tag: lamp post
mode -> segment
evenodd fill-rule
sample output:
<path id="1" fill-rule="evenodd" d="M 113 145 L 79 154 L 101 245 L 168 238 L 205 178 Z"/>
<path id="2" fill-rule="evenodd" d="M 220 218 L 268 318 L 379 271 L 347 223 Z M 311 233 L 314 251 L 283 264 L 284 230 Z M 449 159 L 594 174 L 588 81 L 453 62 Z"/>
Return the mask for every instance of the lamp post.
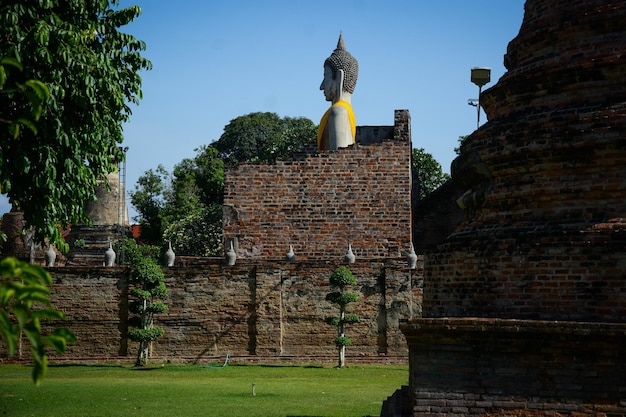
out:
<path id="1" fill-rule="evenodd" d="M 477 109 L 477 129 L 479 128 L 480 120 L 480 101 L 482 89 L 482 86 L 490 82 L 490 77 L 491 69 L 487 67 L 475 67 L 471 69 L 471 82 L 478 86 L 479 90 L 478 101 L 476 105 Z"/>

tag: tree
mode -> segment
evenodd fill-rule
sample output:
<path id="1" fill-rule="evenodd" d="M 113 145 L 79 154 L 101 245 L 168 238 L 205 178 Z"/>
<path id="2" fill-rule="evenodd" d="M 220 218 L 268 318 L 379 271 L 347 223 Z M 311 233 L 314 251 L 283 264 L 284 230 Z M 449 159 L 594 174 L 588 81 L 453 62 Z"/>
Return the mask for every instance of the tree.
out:
<path id="1" fill-rule="evenodd" d="M 36 126 L 22 123 L 0 131 L 0 191 L 23 210 L 25 219 L 35 230 L 36 239 L 43 243 L 47 238 L 59 248 L 66 248 L 57 225 L 91 223 L 84 209 L 86 201 L 94 199 L 96 182 L 115 169 L 115 163 L 124 157 L 118 145 L 122 142 L 122 124 L 129 119 L 131 112 L 128 102 L 137 103 L 141 96 L 141 80 L 137 72 L 152 65 L 140 55 L 146 44 L 117 30 L 132 21 L 141 13 L 137 6 L 116 10 L 117 0 L 101 0 L 97 1 L 67 0 L 30 1 L 6 0 L 0 3 L 0 57 L 12 58 L 23 66 L 23 72 L 15 72 L 16 83 L 28 86 L 26 80 L 37 80 L 46 85 L 50 94 L 48 98 L 29 87 L 42 103 L 42 111 Z M 29 104 L 18 94 L 0 94 L 0 108 L 4 120 L 19 121 Z"/>
<path id="2" fill-rule="evenodd" d="M 138 221 L 141 227 L 141 239 L 150 244 L 159 244 L 162 238 L 163 232 L 163 220 L 166 195 L 170 187 L 170 175 L 162 165 L 159 165 L 156 171 L 150 169 L 138 178 L 134 191 L 130 192 L 131 202 L 139 214 L 134 220 Z"/>
<path id="3" fill-rule="evenodd" d="M 457 155 L 460 155 L 462 146 L 469 136 L 470 135 L 466 135 L 464 136 L 459 136 L 458 141 L 458 147 L 455 147 L 454 150 Z"/>
<path id="4" fill-rule="evenodd" d="M 165 241 L 171 242 L 172 246 L 176 253 L 192 256 L 216 256 L 221 253 L 222 245 L 222 205 L 213 204 L 198 211 L 192 212 L 184 217 L 173 220 L 166 228 L 163 236 Z"/>
<path id="5" fill-rule="evenodd" d="M 2 115 L 0 118 L 0 122 L 7 125 L 9 135 L 15 138 L 19 137 L 21 128 L 25 127 L 31 130 L 35 134 L 37 134 L 36 120 L 38 122 L 44 107 L 44 102 L 50 97 L 50 92 L 47 86 L 40 81 L 32 79 L 22 80 L 23 65 L 16 59 L 9 57 L 0 58 L 0 93 L 7 98 L 12 100 L 14 108 L 10 116 Z"/>
<path id="6" fill-rule="evenodd" d="M 224 163 L 219 159 L 217 150 L 207 145 L 195 150 L 199 153 L 192 159 L 186 159 L 175 165 L 172 175 L 160 165 L 156 171 L 149 170 L 139 178 L 135 189 L 131 194 L 131 201 L 139 213 L 137 219 L 142 227 L 142 241 L 160 246 L 164 241 L 170 241 L 176 253 L 194 256 L 217 256 L 221 250 L 221 228 L 224 179 Z"/>
<path id="7" fill-rule="evenodd" d="M 241 162 L 273 162 L 277 159 L 289 156 L 307 144 L 316 144 L 317 129 L 315 124 L 307 118 L 300 117 L 296 118 L 286 117 L 282 119 L 275 113 L 264 112 L 256 112 L 235 118 L 228 123 L 221 137 L 211 145 L 219 151 L 220 158 L 227 164 L 235 164 Z"/>
<path id="8" fill-rule="evenodd" d="M 128 339 L 139 343 L 136 366 L 142 366 L 147 363 L 150 344 L 164 334 L 164 330 L 154 325 L 154 315 L 166 312 L 169 308 L 161 301 L 167 297 L 167 291 L 164 275 L 158 263 L 158 259 L 162 256 L 159 247 L 146 244 L 138 245 L 134 239 L 126 237 L 115 242 L 114 246 L 117 253 L 124 251 L 124 264 L 134 267 L 129 281 L 130 285 L 129 311 L 135 315 L 129 319 L 129 324 L 135 328 L 128 330 Z"/>
<path id="9" fill-rule="evenodd" d="M 44 268 L 21 261 L 13 257 L 8 257 L 0 260 L 0 335 L 6 344 L 9 357 L 15 355 L 21 334 L 25 334 L 30 342 L 34 365 L 32 373 L 32 377 L 35 384 L 39 384 L 46 373 L 47 367 L 47 346 L 54 348 L 59 353 L 63 353 L 68 343 L 75 343 L 76 339 L 72 332 L 64 328 L 57 328 L 45 337 L 42 333 L 41 320 L 65 320 L 63 312 L 51 308 L 48 287 L 52 285 L 52 279 L 50 275 Z"/>
<path id="10" fill-rule="evenodd" d="M 356 280 L 353 274 L 349 268 L 345 266 L 341 266 L 334 270 L 329 280 L 331 287 L 338 289 L 326 295 L 325 299 L 330 302 L 339 306 L 339 317 L 329 317 L 325 319 L 326 323 L 337 327 L 338 336 L 334 340 L 336 346 L 338 350 L 338 367 L 341 368 L 345 367 L 345 348 L 352 343 L 351 339 L 345 336 L 345 325 L 359 322 L 360 318 L 355 314 L 346 314 L 346 308 L 348 304 L 358 301 L 358 295 L 353 292 L 347 291 L 346 287 L 352 286 L 356 285 Z"/>
<path id="11" fill-rule="evenodd" d="M 413 181 L 418 183 L 418 188 L 419 198 L 422 199 L 442 185 L 451 178 L 449 175 L 443 172 L 440 164 L 433 158 L 431 154 L 425 152 L 424 148 L 414 148 L 412 151 L 412 159 L 411 164 L 413 175 Z"/>

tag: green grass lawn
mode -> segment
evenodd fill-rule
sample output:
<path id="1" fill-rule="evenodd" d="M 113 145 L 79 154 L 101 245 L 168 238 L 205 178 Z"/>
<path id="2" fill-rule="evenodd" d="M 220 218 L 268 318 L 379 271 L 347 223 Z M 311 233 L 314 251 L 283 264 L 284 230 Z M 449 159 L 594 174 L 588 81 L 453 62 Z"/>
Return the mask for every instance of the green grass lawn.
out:
<path id="1" fill-rule="evenodd" d="M 408 380 L 408 366 L 352 366 L 342 369 L 336 369 L 329 366 L 295 366 L 231 365 L 217 369 L 191 365 L 168 365 L 134 369 L 130 365 L 88 366 L 51 366 L 40 387 L 33 386 L 29 367 L 18 365 L 0 365 L 0 416 L 52 416 L 56 417 L 89 416 L 213 416 L 245 417 L 308 416 L 359 417 L 379 414 L 383 401 Z M 256 396 L 251 395 L 254 382 Z"/>

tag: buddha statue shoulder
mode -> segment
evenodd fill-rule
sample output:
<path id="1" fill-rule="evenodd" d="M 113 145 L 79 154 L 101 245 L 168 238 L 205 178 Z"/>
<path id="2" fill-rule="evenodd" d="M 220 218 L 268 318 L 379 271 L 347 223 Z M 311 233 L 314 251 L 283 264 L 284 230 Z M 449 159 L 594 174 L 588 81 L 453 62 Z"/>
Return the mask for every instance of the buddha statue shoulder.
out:
<path id="1" fill-rule="evenodd" d="M 354 91 L 358 75 L 358 62 L 346 49 L 342 35 L 340 34 L 337 47 L 324 62 L 324 77 L 320 87 L 327 101 L 331 102 L 331 106 L 323 116 L 320 122 L 318 133 L 318 150 L 336 150 L 340 148 L 347 147 L 355 143 L 356 131 L 356 122 L 351 103 L 351 96 Z"/>

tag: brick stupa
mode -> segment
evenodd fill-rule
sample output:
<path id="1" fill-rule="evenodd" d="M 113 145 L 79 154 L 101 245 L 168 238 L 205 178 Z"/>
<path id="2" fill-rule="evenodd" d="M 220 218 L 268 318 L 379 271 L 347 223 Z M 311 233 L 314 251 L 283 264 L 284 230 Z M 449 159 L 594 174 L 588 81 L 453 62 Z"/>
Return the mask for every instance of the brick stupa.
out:
<path id="1" fill-rule="evenodd" d="M 626 1 L 599 0 L 527 0 L 521 32 L 509 45 L 504 59 L 508 72 L 480 98 L 489 121 L 467 139 L 452 167 L 453 180 L 465 191 L 458 199 L 468 218 L 443 243 L 425 257 L 423 318 L 406 322 L 402 327 L 410 348 L 410 384 L 405 415 L 454 416 L 595 416 L 626 415 Z"/>

